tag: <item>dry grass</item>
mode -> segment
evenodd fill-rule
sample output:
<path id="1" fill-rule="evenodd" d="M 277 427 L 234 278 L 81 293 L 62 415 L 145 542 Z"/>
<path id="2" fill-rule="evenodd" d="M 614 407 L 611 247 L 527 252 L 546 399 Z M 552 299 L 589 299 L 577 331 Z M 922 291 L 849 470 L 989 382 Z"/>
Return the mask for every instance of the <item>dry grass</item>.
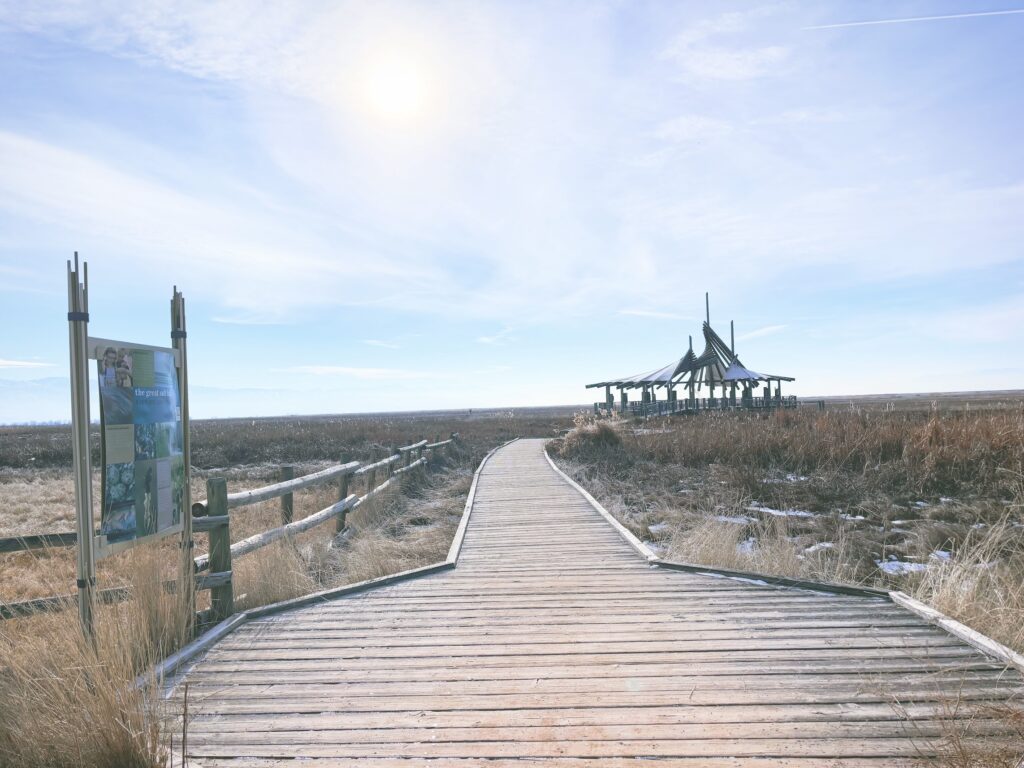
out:
<path id="1" fill-rule="evenodd" d="M 184 624 L 177 597 L 165 593 L 159 583 L 166 574 L 164 560 L 153 547 L 144 547 L 129 554 L 134 586 L 132 600 L 117 606 L 99 608 L 96 619 L 97 635 L 95 645 L 88 643 L 77 629 L 76 611 L 0 623 L 0 702 L 0 762 L 12 768 L 54 766 L 146 767 L 166 764 L 170 743 L 164 734 L 159 706 L 152 697 L 130 685 L 133 678 L 184 640 Z"/>
<path id="2" fill-rule="evenodd" d="M 131 585 L 134 597 L 121 605 L 100 607 L 97 612 L 98 643 L 94 649 L 81 639 L 75 610 L 0 623 L 0 764 L 14 768 L 42 766 L 164 766 L 172 753 L 172 733 L 157 703 L 132 687 L 134 678 L 185 640 L 179 602 L 160 587 L 161 580 L 172 578 L 178 552 L 175 540 L 165 540 L 101 561 L 98 576 L 99 587 Z M 516 422 L 503 417 L 498 424 L 485 424 L 448 456 L 435 458 L 426 477 L 412 473 L 392 490 L 349 516 L 350 531 L 337 538 L 331 522 L 235 561 L 236 607 L 240 610 L 443 560 L 455 529 L 474 466 L 491 445 L 485 436 L 503 431 Z M 32 471 L 0 468 L 0 501 L 6 513 L 0 524 L 8 535 L 72 529 L 73 493 L 69 475 L 56 470 Z M 0 556 L 0 600 L 11 601 L 73 591 L 74 549 L 52 549 Z M 226 476 L 233 491 L 277 480 L 276 466 L 262 464 L 197 474 L 193 479 L 193 498 L 203 498 L 205 475 Z M 239 509 L 232 513 L 232 540 L 238 540 L 280 524 L 279 501 Z M 298 520 L 335 502 L 338 489 L 326 487 L 296 494 L 294 516 Z M 330 464 L 330 459 L 298 465 L 301 475 Z M 381 448 L 368 441 L 365 455 L 346 450 L 350 458 L 369 458 Z M 206 536 L 197 536 L 197 554 L 206 550 Z M 208 606 L 208 596 L 201 594 L 198 608 Z M 244 430 L 235 439 L 247 439 Z"/>
<path id="3" fill-rule="evenodd" d="M 961 546 L 948 562 L 936 563 L 922 574 L 912 591 L 917 598 L 1017 651 L 1024 651 L 1024 543 L 1007 518 L 995 525 L 975 532 Z"/>

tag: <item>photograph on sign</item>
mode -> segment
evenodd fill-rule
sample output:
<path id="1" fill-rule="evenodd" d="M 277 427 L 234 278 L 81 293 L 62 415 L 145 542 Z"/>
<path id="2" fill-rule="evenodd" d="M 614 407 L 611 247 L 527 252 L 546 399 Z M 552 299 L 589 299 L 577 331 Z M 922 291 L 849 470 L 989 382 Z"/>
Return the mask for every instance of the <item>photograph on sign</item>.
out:
<path id="1" fill-rule="evenodd" d="M 94 346 L 93 355 L 98 362 L 101 425 L 102 485 L 101 537 L 109 544 L 132 541 L 177 530 L 181 524 L 185 480 L 180 395 L 173 351 L 105 342 Z"/>

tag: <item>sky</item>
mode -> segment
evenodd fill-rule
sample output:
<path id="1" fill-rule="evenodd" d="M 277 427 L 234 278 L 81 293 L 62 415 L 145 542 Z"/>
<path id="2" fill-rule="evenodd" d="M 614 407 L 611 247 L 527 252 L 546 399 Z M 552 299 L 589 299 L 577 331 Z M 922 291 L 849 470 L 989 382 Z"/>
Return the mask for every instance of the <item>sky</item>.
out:
<path id="1" fill-rule="evenodd" d="M 173 286 L 187 299 L 192 414 L 195 418 L 586 403 L 602 397 L 584 384 L 662 367 L 686 352 L 689 334 L 700 353 L 705 291 L 711 294 L 711 323 L 724 338 L 735 320 L 738 354 L 749 368 L 797 377 L 789 393 L 819 395 L 1021 388 L 1024 377 L 1024 77 L 1024 3 L 999 0 L 721 2 L 249 2 L 0 2 L 0 423 L 69 419 L 65 264 L 76 250 L 89 265 L 90 335 L 166 346 Z"/>

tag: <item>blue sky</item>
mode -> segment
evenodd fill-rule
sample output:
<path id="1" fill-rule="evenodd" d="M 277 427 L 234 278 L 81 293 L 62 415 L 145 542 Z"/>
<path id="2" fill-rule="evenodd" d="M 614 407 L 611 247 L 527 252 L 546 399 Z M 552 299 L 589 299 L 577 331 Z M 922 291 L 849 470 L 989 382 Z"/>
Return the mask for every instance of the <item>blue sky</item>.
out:
<path id="1" fill-rule="evenodd" d="M 796 394 L 826 394 L 1019 388 L 1024 370 L 1024 90 L 1024 3 L 866 0 L 858 2 L 152 3 L 0 4 L 0 422 L 67 417 L 66 261 L 76 249 L 90 263 L 92 335 L 165 344 L 171 288 L 177 284 L 188 300 L 193 411 L 199 417 L 555 404 L 590 401 L 586 382 L 656 368 L 681 355 L 703 316 L 703 293 L 712 292 L 712 322 L 724 336 L 735 319 L 739 353 L 748 367 L 796 376 Z"/>

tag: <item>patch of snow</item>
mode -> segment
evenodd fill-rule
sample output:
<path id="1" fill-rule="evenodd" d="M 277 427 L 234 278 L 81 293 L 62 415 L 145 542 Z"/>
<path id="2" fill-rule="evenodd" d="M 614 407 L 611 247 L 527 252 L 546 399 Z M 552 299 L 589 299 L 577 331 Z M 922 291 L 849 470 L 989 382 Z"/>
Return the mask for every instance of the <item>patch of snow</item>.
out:
<path id="1" fill-rule="evenodd" d="M 820 542 L 806 548 L 803 550 L 807 554 L 812 554 L 824 550 L 834 548 L 834 543 L 830 542 Z"/>
<path id="2" fill-rule="evenodd" d="M 746 524 L 754 522 L 754 518 L 740 515 L 735 516 L 721 515 L 716 515 L 711 518 L 720 522 L 740 524 Z"/>
<path id="3" fill-rule="evenodd" d="M 642 541 L 642 543 L 644 546 L 659 554 L 665 552 L 668 546 L 663 543 L 646 540 Z"/>
<path id="4" fill-rule="evenodd" d="M 914 563 L 902 561 L 895 559 L 891 559 L 887 561 L 875 561 L 880 570 L 891 575 L 906 575 L 910 573 L 925 571 L 928 566 L 922 563 Z"/>
<path id="5" fill-rule="evenodd" d="M 952 503 L 955 501 L 953 498 L 945 497 L 940 497 L 939 501 L 940 501 L 941 504 L 947 504 Z"/>
<path id="6" fill-rule="evenodd" d="M 951 551 L 937 550 L 930 553 L 930 558 L 942 562 L 949 562 L 951 557 Z"/>
<path id="7" fill-rule="evenodd" d="M 744 541 L 739 543 L 736 545 L 737 551 L 741 554 L 752 554 L 756 545 L 756 539 L 752 538 L 749 538 Z"/>
<path id="8" fill-rule="evenodd" d="M 807 511 L 791 509 L 789 510 L 778 510 L 755 503 L 745 508 L 749 511 L 758 512 L 775 516 L 786 517 L 816 517 L 815 513 Z"/>
<path id="9" fill-rule="evenodd" d="M 682 494 L 690 494 L 695 493 L 693 489 L 684 488 L 677 490 L 677 493 Z"/>
<path id="10" fill-rule="evenodd" d="M 920 508 L 924 508 L 929 506 L 928 502 L 918 500 L 920 501 L 917 501 L 913 502 L 913 506 Z"/>
<path id="11" fill-rule="evenodd" d="M 979 529 L 987 527 L 987 524 L 978 522 L 980 523 L 976 523 L 971 526 L 972 529 Z"/>
<path id="12" fill-rule="evenodd" d="M 866 519 L 864 515 L 858 515 L 842 514 L 839 516 L 843 519 L 851 521 L 862 521 Z"/>
<path id="13" fill-rule="evenodd" d="M 810 478 L 806 476 L 798 475 L 791 473 L 787 473 L 784 478 L 764 478 L 761 482 L 765 484 L 794 483 L 806 481 Z"/>
<path id="14" fill-rule="evenodd" d="M 663 532 L 669 529 L 669 523 L 657 523 L 656 524 L 648 525 L 647 527 L 649 532 L 653 534 L 658 534 Z"/>

